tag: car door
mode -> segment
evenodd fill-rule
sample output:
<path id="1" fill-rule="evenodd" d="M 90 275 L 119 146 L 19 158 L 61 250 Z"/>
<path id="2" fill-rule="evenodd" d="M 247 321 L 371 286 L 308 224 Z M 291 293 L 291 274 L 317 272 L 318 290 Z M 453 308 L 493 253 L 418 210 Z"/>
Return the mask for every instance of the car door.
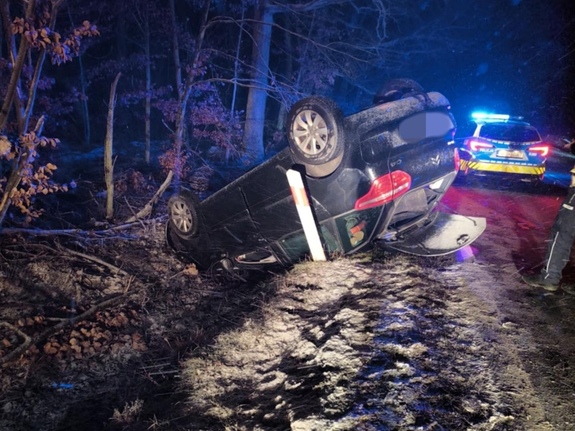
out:
<path id="1" fill-rule="evenodd" d="M 264 241 L 248 209 L 243 192 L 243 185 L 244 177 L 242 176 L 202 202 L 201 206 L 202 210 L 203 222 L 206 227 L 207 238 L 206 243 L 215 252 L 237 255 L 258 247 Z"/>
<path id="2" fill-rule="evenodd" d="M 286 175 L 287 170 L 293 168 L 293 162 L 288 151 L 283 151 L 257 168 L 257 173 L 253 175 L 247 175 L 241 185 L 242 193 L 252 220 L 263 242 L 272 242 L 294 231 L 301 229 L 301 223 L 292 197 L 290 187 Z"/>

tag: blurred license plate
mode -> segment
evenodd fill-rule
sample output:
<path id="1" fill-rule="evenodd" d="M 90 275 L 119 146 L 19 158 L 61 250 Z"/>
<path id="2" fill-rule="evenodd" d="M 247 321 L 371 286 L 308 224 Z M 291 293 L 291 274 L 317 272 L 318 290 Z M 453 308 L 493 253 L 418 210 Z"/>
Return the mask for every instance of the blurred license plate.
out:
<path id="1" fill-rule="evenodd" d="M 520 150 L 499 150 L 498 149 L 497 154 L 498 157 L 511 158 L 523 159 L 524 157 L 524 152 Z"/>

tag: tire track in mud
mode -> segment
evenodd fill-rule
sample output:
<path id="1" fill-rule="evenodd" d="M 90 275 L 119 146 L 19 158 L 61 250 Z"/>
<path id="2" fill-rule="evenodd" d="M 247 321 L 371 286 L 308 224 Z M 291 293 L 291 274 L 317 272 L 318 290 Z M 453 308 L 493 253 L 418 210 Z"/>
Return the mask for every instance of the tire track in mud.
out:
<path id="1" fill-rule="evenodd" d="M 520 346 L 525 341 L 523 332 L 526 322 L 511 318 L 502 294 L 505 289 L 514 289 L 519 278 L 517 270 L 513 264 L 498 265 L 472 262 L 449 266 L 444 274 L 447 279 L 451 279 L 460 286 L 455 292 L 454 300 L 449 302 L 449 311 L 455 320 L 462 322 L 465 327 L 472 329 L 468 333 L 474 349 L 481 349 L 482 357 L 485 356 L 491 375 L 491 380 L 484 385 L 485 391 L 500 408 L 499 413 L 506 413 L 511 420 L 504 429 L 542 431 L 547 431 L 556 429 L 546 418 L 545 407 L 520 354 Z"/>
<path id="2" fill-rule="evenodd" d="M 382 317 L 374 338 L 375 364 L 367 367 L 370 372 L 365 375 L 362 392 L 371 394 L 354 408 L 353 416 L 388 429 L 406 430 L 427 429 L 464 429 L 468 430 L 499 429 L 513 430 L 534 429 L 525 427 L 525 417 L 522 406 L 511 394 L 519 392 L 526 394 L 528 390 L 525 377 L 508 382 L 498 374 L 503 364 L 516 362 L 510 352 L 502 351 L 497 343 L 497 311 L 490 302 L 486 305 L 482 299 L 470 294 L 463 278 L 456 276 L 462 265 L 456 265 L 455 273 L 437 268 L 419 270 L 418 277 L 411 276 L 395 282 L 383 300 Z M 417 273 L 417 263 L 425 264 L 430 261 L 409 260 L 407 264 Z M 376 281 L 382 284 L 387 282 L 387 274 Z"/>
<path id="3" fill-rule="evenodd" d="M 186 362 L 185 380 L 190 393 L 191 409 L 203 414 L 205 429 L 214 429 L 214 423 L 218 423 L 221 429 L 296 429 L 307 426 L 308 418 L 320 429 L 327 429 L 332 417 L 339 417 L 353 403 L 353 393 L 347 388 L 369 356 L 371 339 L 368 328 L 373 317 L 369 311 L 369 303 L 373 302 L 372 311 L 377 314 L 377 302 L 369 299 L 374 295 L 370 288 L 353 289 L 357 283 L 367 283 L 370 272 L 347 261 L 343 261 L 301 265 L 278 282 L 276 296 L 262 311 L 262 319 L 249 321 L 237 330 L 220 336 L 217 343 L 207 357 L 193 358 Z M 360 302 L 366 303 L 367 307 L 357 307 Z"/>
<path id="4" fill-rule="evenodd" d="M 513 262 L 502 265 L 483 264 L 470 267 L 464 274 L 470 295 L 491 306 L 499 324 L 493 326 L 498 328 L 498 351 L 505 351 L 511 360 L 502 371 L 502 379 L 514 381 L 520 379 L 526 382 L 527 389 L 513 395 L 520 404 L 524 406 L 528 419 L 525 429 L 532 430 L 546 430 L 575 431 L 575 406 L 572 401 L 575 393 L 575 370 L 571 365 L 575 356 L 575 331 L 572 325 L 575 298 L 560 291 L 553 293 L 531 287 L 521 282 L 519 272 Z"/>
<path id="5" fill-rule="evenodd" d="M 496 281 L 478 264 L 448 265 L 445 261 L 395 256 L 382 261 L 368 262 L 346 259 L 318 264 L 309 263 L 296 266 L 278 285 L 277 295 L 262 309 L 262 319 L 249 321 L 236 331 L 221 335 L 211 351 L 186 361 L 184 387 L 189 393 L 189 407 L 206 429 L 264 430 L 382 430 L 553 430 L 544 421 L 541 407 L 512 345 L 501 346 L 502 333 L 514 328 L 509 322 L 502 322 L 495 297 L 479 294 L 463 274 L 472 275 L 488 286 Z"/>

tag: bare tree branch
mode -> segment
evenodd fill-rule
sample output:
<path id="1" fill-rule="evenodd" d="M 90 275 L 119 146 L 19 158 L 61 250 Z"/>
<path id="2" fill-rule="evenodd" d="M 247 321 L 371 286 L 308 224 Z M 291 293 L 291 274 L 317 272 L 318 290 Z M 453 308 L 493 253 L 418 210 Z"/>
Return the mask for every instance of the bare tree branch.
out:
<path id="1" fill-rule="evenodd" d="M 148 216 L 152 211 L 153 207 L 165 191 L 169 186 L 172 180 L 173 176 L 173 171 L 169 171 L 167 176 L 163 183 L 150 200 L 139 212 L 125 221 L 126 224 L 136 222 Z"/>

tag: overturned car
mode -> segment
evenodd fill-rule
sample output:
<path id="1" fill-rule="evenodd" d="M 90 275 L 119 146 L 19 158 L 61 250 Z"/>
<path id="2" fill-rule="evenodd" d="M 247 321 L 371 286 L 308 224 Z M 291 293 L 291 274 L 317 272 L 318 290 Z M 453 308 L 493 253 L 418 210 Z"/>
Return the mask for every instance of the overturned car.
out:
<path id="1" fill-rule="evenodd" d="M 345 117 L 334 102 L 324 97 L 306 97 L 293 105 L 287 119 L 288 147 L 201 202 L 188 190 L 182 189 L 170 198 L 168 205 L 169 216 L 166 228 L 167 243 L 174 249 L 186 254 L 202 269 L 260 268 L 272 265 L 288 266 L 309 255 L 310 251 L 286 175 L 289 170 L 299 170 L 302 174 L 321 241 L 326 252 L 346 255 L 367 249 L 375 244 L 412 254 L 429 256 L 449 254 L 473 242 L 485 229 L 485 219 L 436 211 L 437 205 L 452 183 L 459 168 L 459 158 L 453 140 L 456 127 L 447 98 L 437 92 L 426 92 L 415 82 L 405 79 L 388 82 L 377 95 L 369 108 Z"/>

